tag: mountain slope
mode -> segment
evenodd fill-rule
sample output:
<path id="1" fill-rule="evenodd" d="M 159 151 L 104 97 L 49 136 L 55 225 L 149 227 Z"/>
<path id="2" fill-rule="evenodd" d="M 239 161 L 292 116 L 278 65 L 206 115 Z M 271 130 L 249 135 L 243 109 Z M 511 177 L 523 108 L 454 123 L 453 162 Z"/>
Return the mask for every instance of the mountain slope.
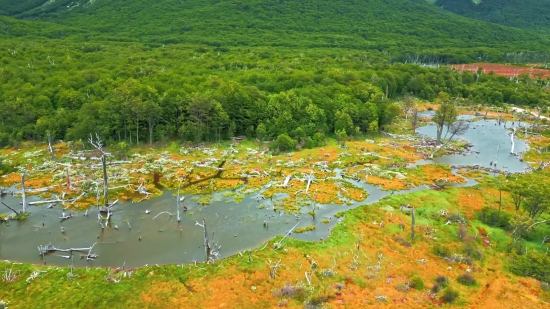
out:
<path id="1" fill-rule="evenodd" d="M 39 19 L 77 27 L 97 32 L 97 40 L 106 35 L 115 35 L 120 40 L 139 40 L 143 42 L 172 43 L 202 43 L 211 45 L 254 46 L 331 47 L 406 51 L 445 48 L 497 47 L 505 50 L 543 50 L 549 45 L 548 40 L 533 33 L 472 20 L 460 17 L 445 11 L 422 0 L 301 0 L 252 0 L 230 1 L 208 0 L 146 0 L 138 1 L 116 0 L 57 0 L 38 5 L 36 0 L 28 0 L 16 3 L 9 0 L 0 0 L 4 14 L 10 14 L 19 18 Z"/>
<path id="2" fill-rule="evenodd" d="M 0 16 L 0 38 L 5 37 L 31 37 L 55 39 L 65 39 L 69 37 L 79 37 L 88 32 L 85 30 L 66 25 L 62 25 L 50 22 L 20 20 L 5 16 Z"/>
<path id="3" fill-rule="evenodd" d="M 451 12 L 467 17 L 513 27 L 538 30 L 539 31 L 550 32 L 550 0 L 484 0 L 480 1 L 466 0 L 437 0 L 435 4 Z"/>

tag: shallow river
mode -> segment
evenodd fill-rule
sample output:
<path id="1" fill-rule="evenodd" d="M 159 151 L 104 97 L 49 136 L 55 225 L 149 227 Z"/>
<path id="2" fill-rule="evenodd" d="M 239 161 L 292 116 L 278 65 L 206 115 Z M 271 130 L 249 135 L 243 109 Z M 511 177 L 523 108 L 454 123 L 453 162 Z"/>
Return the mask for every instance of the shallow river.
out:
<path id="1" fill-rule="evenodd" d="M 498 125 L 498 120 L 480 120 L 470 124 L 470 127 L 467 132 L 459 137 L 467 140 L 473 145 L 472 150 L 480 153 L 473 152 L 468 155 L 446 155 L 437 157 L 431 161 L 442 164 L 469 165 L 478 164 L 485 167 L 492 167 L 490 163 L 496 160 L 498 169 L 514 172 L 520 172 L 525 170 L 527 164 L 520 161 L 518 157 L 510 154 L 511 146 L 511 140 L 509 135 L 509 131 Z M 417 129 L 418 133 L 434 138 L 436 137 L 436 128 L 435 124 L 431 124 Z M 514 152 L 518 153 L 526 150 L 526 144 L 523 140 L 514 139 L 515 148 Z M 513 123 L 508 122 L 506 127 L 511 128 Z M 466 115 L 461 117 L 467 119 L 471 117 Z"/>
<path id="2" fill-rule="evenodd" d="M 93 252 L 100 256 L 94 262 L 87 262 L 78 258 L 79 254 L 75 254 L 75 266 L 102 266 L 117 267 L 125 263 L 128 268 L 147 264 L 188 263 L 204 260 L 203 229 L 195 224 L 196 219 L 200 222 L 205 218 L 211 239 L 221 245 L 220 256 L 226 257 L 247 249 L 255 248 L 276 235 L 284 234 L 297 223 L 302 227 L 315 224 L 318 229 L 302 234 L 293 234 L 289 236 L 306 240 L 319 240 L 327 237 L 338 220 L 334 217 L 334 213 L 377 201 L 391 193 L 365 183 L 347 180 L 354 184 L 365 188 L 370 193 L 366 201 L 350 205 L 318 205 L 316 220 L 307 214 L 311 207 L 302 207 L 302 215 L 296 216 L 275 212 L 269 201 L 259 199 L 261 192 L 246 196 L 239 204 L 217 192 L 209 206 L 200 206 L 188 196 L 185 201 L 189 211 L 182 213 L 182 220 L 178 224 L 175 214 L 175 197 L 171 191 L 165 191 L 162 197 L 134 204 L 124 203 L 115 206 L 110 227 L 102 230 L 97 219 L 97 210 L 91 209 L 88 217 L 82 212 L 76 213 L 73 218 L 60 222 L 62 206 L 55 206 L 49 210 L 46 206 L 28 206 L 32 215 L 22 222 L 13 221 L 0 224 L 0 259 L 34 263 L 43 263 L 36 247 L 50 243 L 59 248 L 78 248 L 87 247 L 96 242 Z M 479 164 L 487 167 L 496 154 L 496 145 L 502 144 L 498 155 L 498 167 L 513 171 L 522 171 L 526 165 L 513 156 L 509 155 L 510 138 L 504 128 L 494 125 L 495 121 L 480 121 L 474 123 L 465 135 L 461 136 L 472 142 L 480 153 L 467 156 L 459 155 L 444 156 L 433 160 L 438 163 L 453 164 Z M 60 256 L 68 253 L 46 255 L 45 262 L 49 265 L 68 265 L 70 261 Z M 435 129 L 432 125 L 417 129 L 419 133 L 431 136 L 435 135 Z M 21 199 L 7 196 L 1 199 L 8 204 L 17 205 Z M 525 146 L 523 142 L 516 140 L 516 152 L 522 151 Z M 423 186 L 395 193 L 402 194 L 427 188 Z M 155 219 L 152 218 L 162 211 L 170 212 L 175 215 L 162 214 Z M 475 181 L 469 180 L 463 186 L 475 185 Z M 319 221 L 330 217 L 330 223 L 324 224 Z M 269 222 L 269 228 L 262 227 L 265 220 Z M 145 209 L 151 209 L 151 214 L 145 214 Z M 61 234 L 61 227 L 65 227 L 65 232 Z M 29 201 L 37 199 L 32 196 Z M 261 210 L 260 205 L 267 206 Z"/>

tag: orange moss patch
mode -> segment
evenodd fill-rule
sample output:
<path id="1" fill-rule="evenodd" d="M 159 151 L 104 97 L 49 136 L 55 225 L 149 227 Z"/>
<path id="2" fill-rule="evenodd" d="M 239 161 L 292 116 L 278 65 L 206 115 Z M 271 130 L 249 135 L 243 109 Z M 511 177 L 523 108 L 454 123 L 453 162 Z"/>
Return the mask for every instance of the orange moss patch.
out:
<path id="1" fill-rule="evenodd" d="M 466 183 L 465 179 L 459 176 L 453 174 L 451 170 L 437 165 L 423 165 L 418 168 L 422 171 L 417 175 L 419 182 L 416 182 L 414 176 L 412 179 L 413 182 L 418 185 L 423 184 L 428 184 L 441 182 L 448 183 Z"/>
<path id="2" fill-rule="evenodd" d="M 326 161 L 331 162 L 338 160 L 338 155 L 341 151 L 339 149 L 330 147 L 325 147 L 320 150 L 319 149 L 318 156 L 323 159 L 322 160 Z"/>
<path id="3" fill-rule="evenodd" d="M 463 208 L 470 212 L 476 212 L 482 209 L 485 205 L 485 199 L 479 194 L 468 194 L 460 193 L 458 196 L 458 206 Z"/>
<path id="4" fill-rule="evenodd" d="M 10 186 L 21 182 L 21 175 L 17 173 L 10 173 L 10 174 L 0 177 L 0 185 L 5 186 Z"/>
<path id="5" fill-rule="evenodd" d="M 386 179 L 375 176 L 369 175 L 367 179 L 366 180 L 367 183 L 375 185 L 381 185 L 383 190 L 403 190 L 408 189 L 408 188 L 403 181 L 395 178 L 393 179 Z"/>

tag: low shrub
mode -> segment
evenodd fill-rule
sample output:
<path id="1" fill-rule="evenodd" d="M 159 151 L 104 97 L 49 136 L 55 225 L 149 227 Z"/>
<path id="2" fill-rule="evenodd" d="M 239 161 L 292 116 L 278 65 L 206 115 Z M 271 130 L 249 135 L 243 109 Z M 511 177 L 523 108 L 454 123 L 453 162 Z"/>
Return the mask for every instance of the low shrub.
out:
<path id="1" fill-rule="evenodd" d="M 435 294 L 441 291 L 444 288 L 441 285 L 436 283 L 436 284 L 433 285 L 431 289 L 430 288 L 431 293 Z"/>
<path id="2" fill-rule="evenodd" d="M 276 290 L 272 292 L 272 295 L 276 297 L 283 297 L 301 299 L 305 298 L 307 296 L 307 292 L 303 287 L 299 286 L 294 286 L 289 284 L 285 284 L 281 289 Z"/>
<path id="3" fill-rule="evenodd" d="M 407 284 L 400 284 L 395 286 L 396 290 L 400 291 L 401 292 L 407 292 L 411 289 L 411 285 Z"/>
<path id="4" fill-rule="evenodd" d="M 439 256 L 444 257 L 450 256 L 452 254 L 450 249 L 439 244 L 435 244 L 433 248 L 433 253 Z"/>
<path id="5" fill-rule="evenodd" d="M 415 289 L 420 291 L 424 289 L 424 281 L 421 277 L 417 276 L 414 276 L 411 280 L 411 286 Z"/>
<path id="6" fill-rule="evenodd" d="M 304 308 L 307 309 L 317 309 L 324 308 L 324 303 L 330 300 L 334 296 L 317 296 L 311 298 L 305 302 L 304 303 Z"/>
<path id="7" fill-rule="evenodd" d="M 531 250 L 525 255 L 513 255 L 512 262 L 510 268 L 511 272 L 517 275 L 524 276 L 529 276 L 543 282 L 550 282 L 550 267 L 547 266 L 550 265 L 550 256 Z"/>
<path id="8" fill-rule="evenodd" d="M 442 276 L 437 276 L 435 279 L 435 281 L 439 284 L 443 286 L 446 286 L 448 282 L 448 279 L 446 277 Z"/>
<path id="9" fill-rule="evenodd" d="M 482 222 L 490 226 L 503 228 L 507 230 L 510 226 L 512 217 L 509 213 L 492 208 L 488 207 L 483 207 L 481 211 L 477 213 L 477 218 Z"/>
<path id="10" fill-rule="evenodd" d="M 406 240 L 403 237 L 397 236 L 393 239 L 397 242 L 402 245 L 406 247 L 412 247 L 412 243 L 411 242 Z"/>
<path id="11" fill-rule="evenodd" d="M 477 249 L 477 248 L 474 242 L 467 242 L 464 247 L 463 251 L 466 255 L 468 257 L 472 258 L 476 260 L 481 260 L 483 257 L 483 255 L 481 251 Z M 472 263 L 467 263 L 470 264 Z"/>
<path id="12" fill-rule="evenodd" d="M 458 229 L 457 236 L 460 240 L 464 240 L 468 235 L 467 230 L 463 224 L 460 224 L 460 225 Z"/>
<path id="13" fill-rule="evenodd" d="M 453 303 L 459 295 L 459 293 L 453 289 L 451 288 L 447 288 L 443 293 L 442 297 L 441 295 L 441 300 L 446 303 Z"/>
<path id="14" fill-rule="evenodd" d="M 457 282 L 458 282 L 463 285 L 467 286 L 471 286 L 476 284 L 476 281 L 474 277 L 468 273 L 464 273 L 466 274 L 461 275 L 458 277 L 457 278 Z"/>

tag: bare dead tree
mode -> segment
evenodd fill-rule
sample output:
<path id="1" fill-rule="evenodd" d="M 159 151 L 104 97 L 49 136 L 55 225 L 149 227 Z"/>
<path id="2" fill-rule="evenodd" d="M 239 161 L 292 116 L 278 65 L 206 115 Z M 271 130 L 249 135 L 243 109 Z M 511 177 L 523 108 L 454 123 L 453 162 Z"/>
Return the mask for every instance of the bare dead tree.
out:
<path id="1" fill-rule="evenodd" d="M 67 189 L 70 190 L 71 190 L 71 181 L 69 172 L 69 168 L 66 168 L 66 172 L 67 184 Z"/>
<path id="2" fill-rule="evenodd" d="M 88 141 L 89 141 L 90 144 L 100 151 L 102 153 L 101 160 L 102 165 L 103 169 L 104 189 L 104 205 L 107 206 L 108 202 L 108 179 L 106 166 L 107 164 L 107 159 L 106 158 L 108 154 L 103 149 L 103 143 L 99 137 L 99 136 L 96 132 L 96 140 L 94 141 L 91 133 Z"/>
<path id="3" fill-rule="evenodd" d="M 511 136 L 511 147 L 510 154 L 514 154 L 515 147 L 514 138 L 516 132 L 516 128 L 513 128 L 513 130 L 510 136 Z"/>
<path id="4" fill-rule="evenodd" d="M 282 248 L 283 246 L 283 242 L 286 238 L 286 237 L 292 233 L 292 232 L 300 222 L 297 222 L 285 235 L 280 241 L 275 243 L 273 247 L 274 250 L 277 250 Z"/>
<path id="5" fill-rule="evenodd" d="M 418 126 L 418 116 L 419 112 L 418 108 L 413 108 L 411 111 L 411 120 L 412 130 L 415 131 L 417 126 Z"/>
<path id="6" fill-rule="evenodd" d="M 180 222 L 181 220 L 179 208 L 180 194 L 180 189 L 178 186 L 178 189 L 176 201 L 177 218 L 177 221 Z"/>
<path id="7" fill-rule="evenodd" d="M 305 180 L 306 181 L 307 181 L 306 189 L 305 193 L 307 194 L 310 186 L 312 182 L 316 179 L 312 172 L 308 175 L 306 175 Z"/>
<path id="8" fill-rule="evenodd" d="M 451 141 L 454 136 L 458 136 L 464 134 L 469 128 L 469 122 L 465 120 L 459 120 L 450 125 L 447 132 L 451 134 L 451 135 L 444 144 L 443 144 L 434 151 L 430 156 L 432 158 L 439 151 L 445 148 Z"/>
<path id="9" fill-rule="evenodd" d="M 203 224 L 198 223 L 198 221 L 196 221 L 196 225 L 203 227 L 204 231 L 204 241 L 205 253 L 206 263 L 208 263 L 211 259 L 211 249 L 210 244 L 208 240 L 208 236 L 207 232 L 206 221 L 204 217 L 203 219 Z"/>
<path id="10" fill-rule="evenodd" d="M 541 103 L 537 104 L 537 105 L 535 109 L 537 110 L 537 116 L 531 128 L 531 130 L 533 133 L 536 128 L 541 117 L 541 111 L 540 104 Z"/>
<path id="11" fill-rule="evenodd" d="M 415 104 L 414 98 L 413 97 L 409 95 L 405 95 L 403 102 L 403 111 L 405 115 L 405 120 L 407 123 L 408 119 L 408 115 L 410 111 L 414 108 Z"/>
<path id="12" fill-rule="evenodd" d="M 22 194 L 22 212 L 24 213 L 26 210 L 26 191 L 25 184 L 26 170 L 24 169 L 21 176 Z"/>
<path id="13" fill-rule="evenodd" d="M 56 161 L 56 159 L 54 151 L 52 144 L 52 137 L 50 132 L 47 133 L 48 141 L 48 148 L 51 154 L 52 161 Z"/>
<path id="14" fill-rule="evenodd" d="M 315 209 L 316 211 L 316 203 L 317 195 L 315 192 L 313 202 L 313 218 L 315 218 L 316 214 Z"/>
<path id="15" fill-rule="evenodd" d="M 93 260 L 93 259 L 98 257 L 98 255 L 96 254 L 92 254 L 91 252 L 93 248 L 97 243 L 98 242 L 94 243 L 90 248 L 89 247 L 88 254 L 85 256 L 87 261 Z M 83 258 L 82 256 L 81 258 Z"/>
<path id="16" fill-rule="evenodd" d="M 519 112 L 518 121 L 518 127 L 521 127 L 521 122 L 526 115 L 526 113 L 522 111 L 523 112 Z"/>
<path id="17" fill-rule="evenodd" d="M 276 271 L 279 266 L 281 266 L 281 259 L 275 263 L 273 263 L 270 259 L 266 262 L 269 267 L 270 271 L 270 278 L 275 279 L 276 277 Z"/>

